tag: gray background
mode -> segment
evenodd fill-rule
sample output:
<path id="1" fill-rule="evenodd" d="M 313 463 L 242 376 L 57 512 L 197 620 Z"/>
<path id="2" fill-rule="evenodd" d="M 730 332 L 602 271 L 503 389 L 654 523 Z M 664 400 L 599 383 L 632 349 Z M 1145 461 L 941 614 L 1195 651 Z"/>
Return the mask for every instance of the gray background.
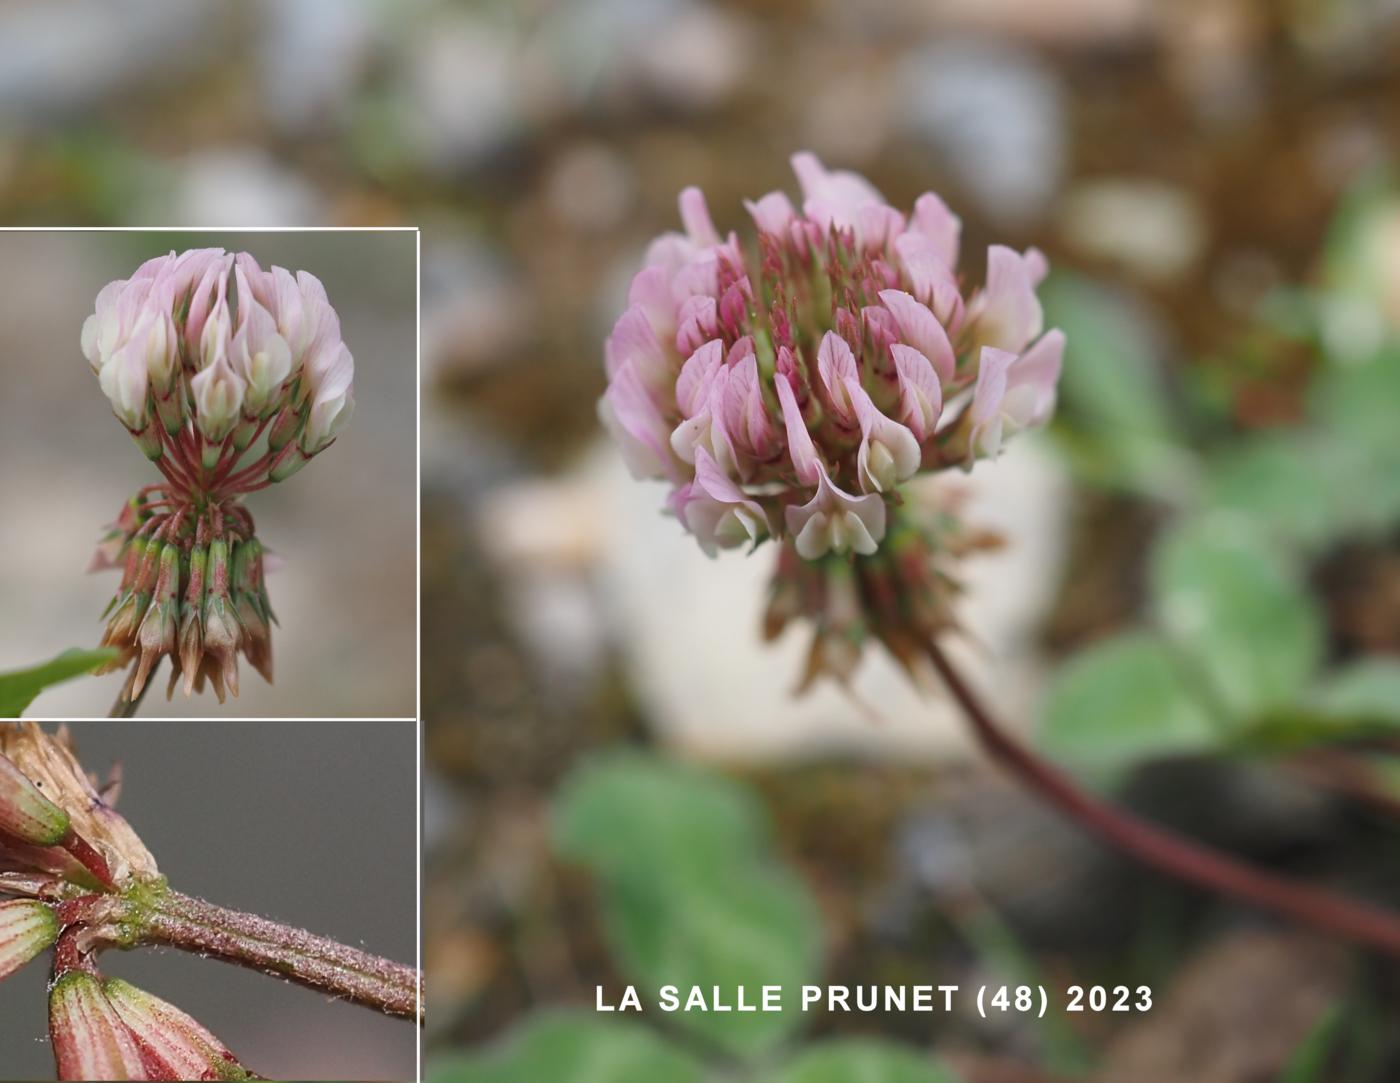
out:
<path id="1" fill-rule="evenodd" d="M 414 962 L 416 934 L 415 725 L 407 722 L 301 722 L 182 723 L 138 721 L 76 723 L 73 728 L 83 766 L 104 776 L 113 759 L 124 763 L 124 788 L 118 807 L 141 836 L 174 888 L 223 905 L 258 912 L 404 962 Z M 219 1036 L 252 1070 L 279 1079 L 414 1079 L 416 1027 L 256 973 L 172 950 L 145 949 L 101 955 L 101 968 L 181 1007 Z M 46 956 L 0 983 L 0 1079 L 53 1079 L 53 1066 L 46 1035 Z"/>
<path id="2" fill-rule="evenodd" d="M 36 663 L 72 646 L 96 646 L 103 628 L 99 618 L 118 582 L 117 572 L 82 574 L 103 528 L 141 485 L 160 480 L 113 414 L 78 346 L 81 327 L 104 283 L 128 275 L 145 259 L 169 250 L 208 246 L 251 251 L 261 264 L 309 270 L 323 280 L 355 360 L 356 414 L 336 444 L 288 481 L 251 495 L 247 501 L 264 544 L 286 562 L 268 581 L 272 602 L 282 624 L 273 633 L 276 685 L 270 686 L 247 664 L 241 664 L 241 696 L 221 708 L 212 693 L 165 702 L 166 666 L 141 709 L 142 716 L 289 717 L 412 717 L 416 715 L 416 234 L 407 231 L 335 233 L 0 233 L 0 508 L 0 670 Z M 121 673 L 57 686 L 36 700 L 31 717 L 104 717 L 120 687 Z"/>

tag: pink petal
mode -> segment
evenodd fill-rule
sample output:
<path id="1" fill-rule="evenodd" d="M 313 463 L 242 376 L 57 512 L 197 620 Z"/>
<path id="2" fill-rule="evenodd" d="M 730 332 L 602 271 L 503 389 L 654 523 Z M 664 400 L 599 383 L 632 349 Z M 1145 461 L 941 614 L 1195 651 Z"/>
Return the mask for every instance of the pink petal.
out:
<path id="1" fill-rule="evenodd" d="M 988 346 L 982 348 L 975 390 L 970 415 L 974 422 L 984 421 L 991 417 L 1000 404 L 1008 386 L 1008 372 L 1018 356 L 1009 351 Z"/>
<path id="2" fill-rule="evenodd" d="M 1031 388 L 1035 393 L 1033 412 L 1028 424 L 1035 425 L 1047 421 L 1054 408 L 1057 384 L 1061 373 L 1065 338 L 1064 333 L 1057 328 L 1047 332 L 1021 356 L 1012 369 L 1010 379 L 1015 386 Z"/>
<path id="3" fill-rule="evenodd" d="M 696 474 L 695 485 L 713 499 L 725 503 L 745 503 L 748 499 L 739 486 L 722 471 L 712 456 L 702 448 L 697 448 L 695 459 Z"/>
<path id="4" fill-rule="evenodd" d="M 628 290 L 628 306 L 641 306 L 658 339 L 663 341 L 674 335 L 678 320 L 676 305 L 671 293 L 669 277 L 662 268 L 654 266 L 643 267 L 633 278 Z"/>
<path id="5" fill-rule="evenodd" d="M 817 481 L 819 466 L 812 437 L 807 428 L 792 387 L 787 377 L 780 375 L 775 381 L 776 389 L 782 410 L 787 436 L 789 454 L 799 480 L 804 484 L 812 484 Z"/>
<path id="6" fill-rule="evenodd" d="M 721 243 L 721 239 L 711 219 L 703 193 L 697 187 L 691 186 L 683 190 L 678 198 L 681 219 L 687 235 L 693 243 L 702 246 L 713 246 Z"/>
<path id="7" fill-rule="evenodd" d="M 712 339 L 695 350 L 683 365 L 676 382 L 676 402 L 684 418 L 694 417 L 709 402 L 710 386 L 723 360 L 723 342 L 719 339 Z"/>
<path id="8" fill-rule="evenodd" d="M 745 205 L 759 230 L 783 238 L 796 213 L 786 193 L 775 191 L 767 194 L 755 202 L 746 200 Z"/>
<path id="9" fill-rule="evenodd" d="M 636 304 L 629 307 L 619 318 L 605 343 L 605 366 L 610 379 L 624 364 L 631 363 L 640 375 L 650 377 L 666 369 L 667 359 L 643 305 Z M 653 381 L 647 378 L 646 383 L 650 386 Z"/>
<path id="10" fill-rule="evenodd" d="M 1007 391 L 1009 370 L 1016 360 L 1016 354 L 986 345 L 981 351 L 977 380 L 969 415 L 972 423 L 970 451 L 979 448 L 988 454 L 994 455 L 999 451 L 1003 424 L 1001 409 Z"/>
<path id="11" fill-rule="evenodd" d="M 942 407 L 942 395 L 941 384 L 931 363 L 923 353 L 900 342 L 890 346 L 900 389 L 903 418 L 921 444 L 934 435 Z"/>
<path id="12" fill-rule="evenodd" d="M 948 269 L 956 268 L 960 241 L 961 221 L 936 194 L 929 192 L 919 197 L 915 204 L 913 216 L 909 226 L 910 231 L 919 234 L 928 241 L 932 251 Z"/>
<path id="13" fill-rule="evenodd" d="M 856 216 L 856 232 L 863 246 L 869 249 L 883 249 L 890 245 L 905 229 L 905 218 L 903 214 L 891 207 L 882 203 L 871 203 L 867 202 L 858 209 Z"/>
<path id="14" fill-rule="evenodd" d="M 679 327 L 675 336 L 675 344 L 678 351 L 687 357 L 702 345 L 719 334 L 718 307 L 714 297 L 700 294 L 694 294 L 684 299 L 678 315 Z"/>
<path id="15" fill-rule="evenodd" d="M 767 459 L 773 450 L 775 434 L 764 403 L 758 375 L 756 357 L 751 352 L 732 366 L 724 391 L 721 406 L 721 414 L 725 431 L 737 439 L 744 451 L 760 459 Z"/>
<path id="16" fill-rule="evenodd" d="M 818 373 L 829 393 L 834 397 L 836 392 L 848 378 L 859 381 L 859 371 L 854 355 L 845 339 L 833 331 L 827 331 L 821 342 L 818 351 Z"/>
<path id="17" fill-rule="evenodd" d="M 920 443 L 909 428 L 889 418 L 878 409 L 868 395 L 857 387 L 852 389 L 853 399 L 861 427 L 862 439 L 858 452 L 857 463 L 863 487 L 868 491 L 882 492 L 892 485 L 908 479 L 918 470 L 921 460 Z M 872 443 L 880 444 L 891 456 L 894 476 L 891 482 L 877 476 L 871 463 Z"/>
<path id="18" fill-rule="evenodd" d="M 857 230 L 860 225 L 860 216 L 863 208 L 872 204 L 884 206 L 886 202 L 880 192 L 863 177 L 848 171 L 828 171 L 816 156 L 808 152 L 800 152 L 792 156 L 791 164 L 804 193 L 804 212 L 823 229 Z"/>
<path id="19" fill-rule="evenodd" d="M 909 278 L 915 298 L 931 307 L 937 317 L 952 333 L 956 333 L 963 316 L 964 304 L 956 278 L 951 268 L 936 252 L 934 244 L 921 234 L 908 231 L 896 239 L 895 248 L 905 273 Z"/>
<path id="20" fill-rule="evenodd" d="M 987 284 L 978 304 L 975 319 L 976 344 L 1019 352 L 1040 333 L 1043 325 L 1043 313 L 1035 292 L 1034 273 L 1045 265 L 1043 258 L 1029 259 L 1004 246 L 994 245 L 989 248 Z"/>
<path id="21" fill-rule="evenodd" d="M 614 375 L 599 405 L 600 418 L 617 440 L 629 469 L 635 477 L 663 477 L 675 473 L 670 452 L 668 426 L 629 362 L 624 364 Z"/>
<path id="22" fill-rule="evenodd" d="M 816 494 L 803 506 L 789 506 L 785 511 L 785 524 L 789 533 L 794 536 L 796 549 L 804 559 L 815 560 L 830 552 L 841 552 L 850 549 L 863 555 L 874 554 L 886 530 L 886 510 L 883 498 L 878 493 L 856 497 L 841 490 L 832 483 L 824 467 L 818 466 Z"/>
<path id="23" fill-rule="evenodd" d="M 893 314 L 899 326 L 903 340 L 924 355 L 932 364 L 940 379 L 948 383 L 954 378 L 955 358 L 946 330 L 930 309 L 908 293 L 896 290 L 880 291 L 880 299 Z"/>

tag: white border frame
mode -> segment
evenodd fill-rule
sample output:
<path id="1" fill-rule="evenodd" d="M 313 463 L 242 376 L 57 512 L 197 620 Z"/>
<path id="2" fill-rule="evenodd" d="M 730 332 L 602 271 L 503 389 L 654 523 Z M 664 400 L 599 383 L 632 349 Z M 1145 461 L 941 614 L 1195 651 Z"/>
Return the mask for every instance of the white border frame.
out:
<path id="1" fill-rule="evenodd" d="M 0 226 L 0 233 L 105 233 L 174 234 L 218 233 L 229 234 L 320 233 L 413 233 L 415 237 L 415 487 L 415 597 L 414 601 L 415 651 L 414 714 L 401 716 L 317 716 L 239 715 L 236 710 L 218 715 L 185 715 L 161 718 L 173 722 L 214 722 L 256 717 L 274 720 L 284 716 L 287 721 L 390 721 L 412 723 L 422 718 L 422 564 L 421 513 L 422 491 L 422 270 L 421 266 L 422 246 L 421 226 L 68 226 L 25 226 Z M 37 722 L 100 721 L 98 717 L 70 718 L 35 714 L 26 717 Z"/>
<path id="2" fill-rule="evenodd" d="M 424 1016 L 423 903 L 423 754 L 424 724 L 422 718 L 422 247 L 422 231 L 420 226 L 0 226 L 0 233 L 97 233 L 185 234 L 212 233 L 234 234 L 309 233 L 414 233 L 415 260 L 415 485 L 414 504 L 415 526 L 415 594 L 414 603 L 415 649 L 414 716 L 314 717 L 240 716 L 236 711 L 220 716 L 183 716 L 153 720 L 165 723 L 237 723 L 248 720 L 302 722 L 396 723 L 414 726 L 416 775 L 415 782 L 415 835 L 416 859 L 415 904 L 415 962 L 420 978 L 417 1000 L 420 1019 Z M 415 1036 L 415 1070 L 418 1083 L 423 1080 L 423 1054 L 425 1027 L 419 1024 Z M 39 715 L 30 719 L 38 722 L 109 721 L 120 726 L 122 720 L 94 718 L 72 719 Z"/>

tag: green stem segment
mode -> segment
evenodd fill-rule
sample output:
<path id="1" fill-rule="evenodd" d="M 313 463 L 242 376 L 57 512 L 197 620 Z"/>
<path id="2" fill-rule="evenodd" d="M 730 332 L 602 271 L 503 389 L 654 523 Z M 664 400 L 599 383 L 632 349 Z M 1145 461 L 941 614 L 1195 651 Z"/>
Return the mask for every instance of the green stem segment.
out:
<path id="1" fill-rule="evenodd" d="M 415 969 L 298 929 L 250 914 L 224 908 L 174 891 L 165 891 L 141 910 L 139 941 L 163 944 L 255 969 L 398 1017 L 422 1020 L 421 981 Z"/>
<path id="2" fill-rule="evenodd" d="M 1400 958 L 1400 916 L 1261 870 L 1156 826 L 1085 792 L 1067 775 L 1048 764 L 1003 730 L 935 642 L 926 643 L 925 652 L 968 718 L 983 748 L 1042 798 L 1078 824 L 1140 862 L 1183 881 L 1237 899 Z"/>
<path id="3" fill-rule="evenodd" d="M 134 685 L 136 670 L 135 666 L 132 667 L 121 689 L 108 714 L 108 718 L 131 718 L 135 716 L 146 694 L 154 682 L 154 676 L 159 667 L 159 658 L 152 669 L 140 692 L 133 696 L 132 689 Z"/>

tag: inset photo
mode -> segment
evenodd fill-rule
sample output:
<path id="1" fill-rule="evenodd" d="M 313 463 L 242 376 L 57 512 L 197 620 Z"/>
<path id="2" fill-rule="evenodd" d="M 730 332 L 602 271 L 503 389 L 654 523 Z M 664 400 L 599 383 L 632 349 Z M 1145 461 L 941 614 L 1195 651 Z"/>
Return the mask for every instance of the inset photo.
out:
<path id="1" fill-rule="evenodd" d="M 417 1078 L 422 1000 L 418 955 L 417 734 L 415 725 L 382 721 L 200 723 L 136 720 L 71 725 L 0 722 L 0 1079 L 403 1080 Z"/>
<path id="2" fill-rule="evenodd" d="M 7 510 L 0 529 L 0 716 L 60 719 L 114 717 L 416 718 L 417 711 L 418 232 L 414 229 L 306 231 L 0 231 L 0 450 Z"/>

